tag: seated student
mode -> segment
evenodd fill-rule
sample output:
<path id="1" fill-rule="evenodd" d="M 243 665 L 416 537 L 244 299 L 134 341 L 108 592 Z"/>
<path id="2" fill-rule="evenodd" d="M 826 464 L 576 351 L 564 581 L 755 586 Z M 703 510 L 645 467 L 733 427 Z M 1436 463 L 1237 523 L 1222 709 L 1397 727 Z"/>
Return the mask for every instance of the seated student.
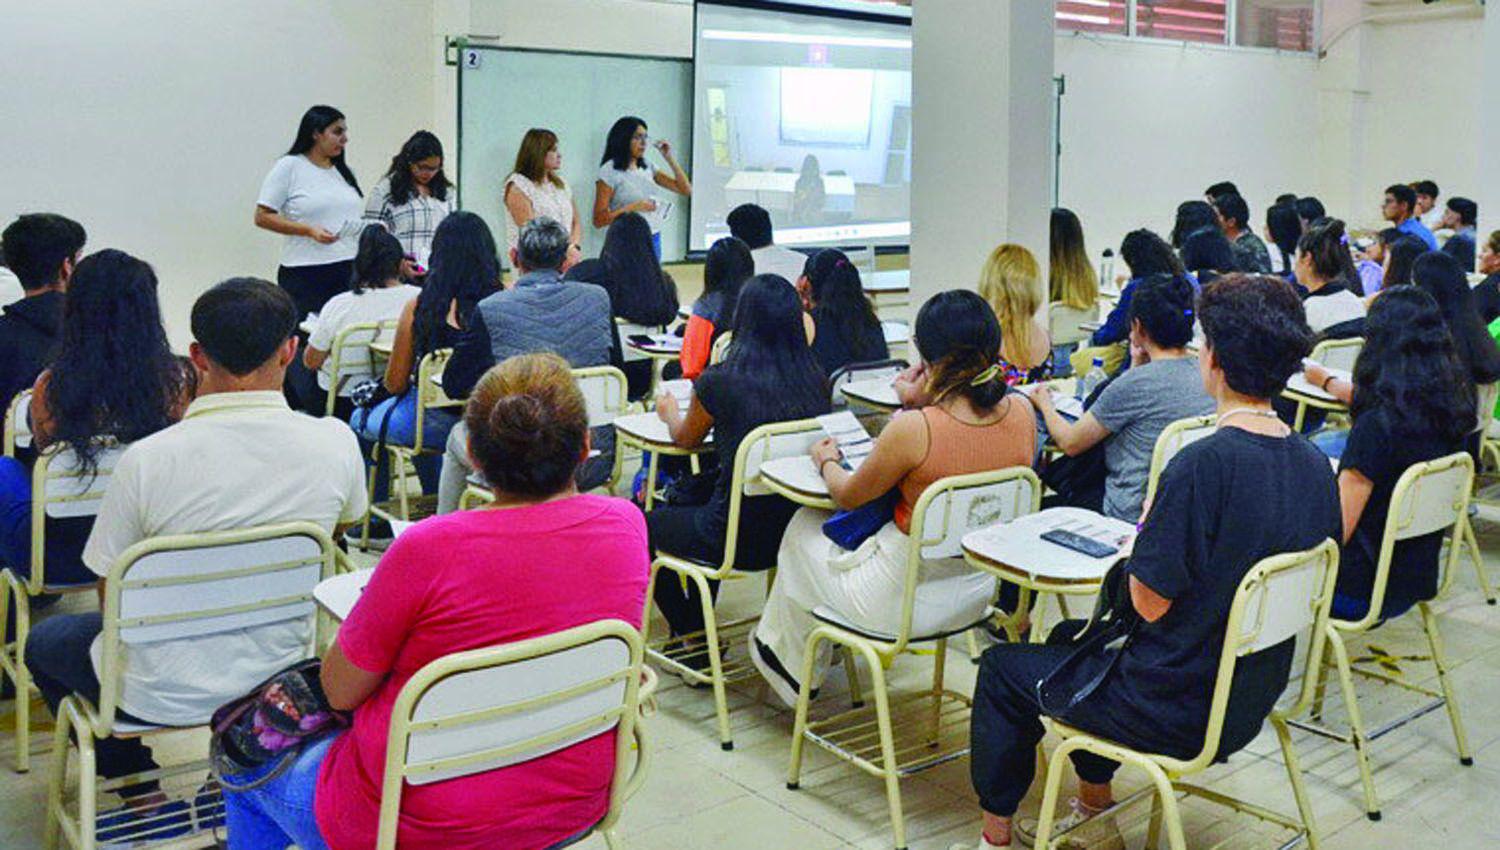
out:
<path id="1" fill-rule="evenodd" d="M 974 694 L 971 775 L 985 817 L 979 848 L 1008 847 L 1034 836 L 1034 823 L 1015 822 L 1016 811 L 1032 782 L 1043 727 L 1038 682 L 1045 679 L 1060 701 L 1075 693 L 1082 698 L 1058 720 L 1134 748 L 1189 759 L 1201 749 L 1231 600 L 1244 575 L 1265 556 L 1311 548 L 1338 533 L 1338 493 L 1327 459 L 1276 419 L 1270 403 L 1311 348 L 1312 338 L 1296 295 L 1277 277 L 1234 274 L 1204 286 L 1198 309 L 1206 341 L 1199 363 L 1204 388 L 1218 402 L 1219 431 L 1184 448 L 1167 466 L 1125 569 L 1130 593 L 1116 608 L 1143 620 L 1109 665 L 1113 650 L 1100 645 L 1080 663 L 1059 669 L 1064 660 L 1082 648 L 1057 640 L 1078 634 L 1078 622 L 1059 626 L 1052 635 L 1057 644 L 999 644 L 983 655 Z M 1295 638 L 1238 660 L 1219 754 L 1234 753 L 1253 739 L 1287 683 L 1295 653 Z M 1118 828 L 1111 822 L 1082 823 L 1113 804 L 1110 781 L 1118 764 L 1091 754 L 1073 755 L 1081 789 L 1070 813 L 1057 824 L 1077 846 L 1121 847 Z"/>
<path id="2" fill-rule="evenodd" d="M 1429 251 L 1421 240 L 1411 236 L 1401 235 L 1388 243 L 1385 253 L 1384 270 L 1381 287 L 1382 290 L 1413 283 L 1412 274 L 1416 259 Z"/>
<path id="3" fill-rule="evenodd" d="M 1245 200 L 1236 193 L 1221 194 L 1212 200 L 1219 217 L 1223 234 L 1231 243 L 1235 258 L 1235 266 L 1242 271 L 1257 273 L 1271 273 L 1272 269 L 1270 255 L 1265 242 L 1255 234 L 1251 225 L 1249 208 Z"/>
<path id="4" fill-rule="evenodd" d="M 1413 286 L 1388 289 L 1372 306 L 1366 328 L 1366 342 L 1355 365 L 1351 409 L 1353 424 L 1340 457 L 1339 488 L 1343 510 L 1342 547 L 1333 610 L 1334 617 L 1357 620 L 1369 610 L 1371 591 L 1395 484 L 1410 465 L 1462 451 L 1464 439 L 1476 426 L 1476 400 L 1474 387 L 1433 298 Z M 1433 598 L 1437 590 L 1442 532 L 1396 542 L 1381 617 L 1398 616 L 1417 602 Z"/>
<path id="5" fill-rule="evenodd" d="M 370 848 L 375 845 L 388 732 L 395 698 L 417 669 L 447 654 L 530 639 L 613 617 L 640 626 L 649 571 L 644 523 L 640 512 L 623 499 L 577 493 L 574 474 L 589 450 L 586 405 L 565 361 L 553 354 L 529 354 L 506 360 L 479 380 L 465 408 L 470 452 L 498 496 L 493 506 L 423 521 L 398 538 L 387 551 L 323 660 L 322 684 L 331 706 L 354 712 L 352 729 L 305 745 L 290 768 L 252 791 L 225 794 L 230 850 L 260 850 L 296 844 L 302 850 Z M 398 846 L 474 850 L 496 847 L 530 850 L 558 846 L 597 823 L 608 807 L 615 755 L 615 731 L 608 731 L 532 760 L 462 778 L 404 789 L 398 828 Z"/>
<path id="6" fill-rule="evenodd" d="M 1298 244 L 1295 268 L 1298 282 L 1308 291 L 1304 301 L 1307 324 L 1319 335 L 1331 327 L 1361 320 L 1365 314 L 1365 305 L 1360 297 L 1348 288 L 1352 261 L 1345 243 L 1344 223 L 1338 219 L 1322 218 L 1309 224 Z"/>
<path id="7" fill-rule="evenodd" d="M 1443 244 L 1441 250 L 1455 258 L 1466 273 L 1475 272 L 1477 205 L 1473 200 L 1461 197 L 1451 197 L 1447 203 L 1446 209 L 1441 220 L 1441 228 L 1452 230 L 1452 234 Z"/>
<path id="8" fill-rule="evenodd" d="M 610 224 L 598 259 L 586 260 L 566 269 L 565 280 L 597 284 L 609 295 L 612 317 L 634 324 L 654 328 L 667 326 L 676 320 L 679 303 L 675 281 L 661 266 L 653 245 L 650 226 L 640 214 L 631 212 L 618 217 Z M 652 362 L 648 359 L 625 362 L 624 367 L 629 383 L 630 398 L 639 398 L 649 391 L 652 381 Z"/>
<path id="9" fill-rule="evenodd" d="M 1201 232 L 1220 232 L 1220 226 L 1218 214 L 1211 203 L 1201 200 L 1190 200 L 1182 203 L 1177 207 L 1176 216 L 1173 229 L 1170 234 L 1170 242 L 1173 248 L 1182 250 L 1191 236 Z"/>
<path id="10" fill-rule="evenodd" d="M 1500 316 L 1500 229 L 1492 232 L 1481 247 L 1477 262 L 1478 271 L 1486 275 L 1482 282 L 1473 288 L 1473 296 L 1481 319 L 1487 326 Z"/>
<path id="11" fill-rule="evenodd" d="M 1413 283 L 1432 297 L 1437 305 L 1452 339 L 1461 365 L 1470 381 L 1478 387 L 1500 380 L 1500 350 L 1481 322 L 1467 278 L 1457 259 L 1445 253 L 1427 252 L 1417 258 L 1412 271 Z"/>
<path id="12" fill-rule="evenodd" d="M 298 312 L 291 296 L 273 283 L 253 278 L 235 278 L 214 286 L 197 299 L 191 313 L 191 360 L 201 376 L 197 395 L 180 422 L 134 442 L 118 461 L 82 558 L 97 576 L 106 576 L 120 555 L 133 545 L 157 536 L 237 529 L 288 521 L 311 521 L 334 533 L 363 516 L 366 500 L 358 443 L 343 422 L 313 418 L 290 410 L 280 390 L 286 369 L 296 355 Z M 217 708 L 303 657 L 312 636 L 310 620 L 296 620 L 130 648 L 120 703 L 121 713 L 153 724 L 187 726 L 206 723 Z M 89 653 L 101 631 L 100 613 L 56 615 L 34 626 L 25 650 L 25 662 L 52 711 L 71 692 L 98 701 L 100 685 Z M 137 738 L 112 738 L 97 742 L 97 766 L 101 777 L 121 777 L 156 768 L 148 748 Z M 161 803 L 158 794 L 133 801 L 138 810 Z M 147 783 L 130 790 L 150 792 L 152 783 Z"/>
<path id="13" fill-rule="evenodd" d="M 1206 283 L 1220 275 L 1238 270 L 1238 261 L 1232 244 L 1220 231 L 1203 229 L 1186 238 L 1180 250 L 1183 263 L 1187 271 L 1196 277 L 1200 284 Z"/>
<path id="14" fill-rule="evenodd" d="M 30 409 L 34 447 L 37 451 L 62 443 L 82 460 L 84 471 L 95 468 L 102 447 L 96 440 L 107 437 L 126 445 L 166 427 L 179 418 L 188 400 L 188 377 L 169 348 L 157 301 L 157 279 L 149 264 L 111 248 L 80 260 L 69 282 L 58 346 L 48 367 L 36 378 Z M 30 575 L 31 542 L 32 478 L 30 463 L 6 457 L 0 459 L 0 564 L 25 577 Z M 98 579 L 81 561 L 93 518 L 47 519 L 46 580 L 52 584 L 86 584 Z"/>
<path id="15" fill-rule="evenodd" d="M 78 223 L 59 215 L 39 213 L 20 216 L 0 233 L 0 248 L 6 265 L 19 279 L 26 297 L 5 306 L 0 318 L 0 405 L 7 407 L 17 394 L 31 386 L 44 367 L 57 340 L 62 322 L 64 293 L 86 239 L 85 231 Z"/>
<path id="16" fill-rule="evenodd" d="M 1276 248 L 1279 259 L 1274 264 L 1274 273 L 1296 285 L 1294 262 L 1296 248 L 1302 232 L 1302 224 L 1294 205 L 1289 203 L 1279 203 L 1267 209 L 1266 218 L 1266 237 Z"/>
<path id="17" fill-rule="evenodd" d="M 719 472 L 712 495 L 705 505 L 659 506 L 646 515 L 652 551 L 719 564 L 723 559 L 735 454 L 745 436 L 761 425 L 812 417 L 830 412 L 829 385 L 809 346 L 802 323 L 803 309 L 794 288 L 777 275 L 761 274 L 744 284 L 734 315 L 733 343 L 726 361 L 707 367 L 695 382 L 689 409 L 681 412 L 673 396 L 665 394 L 657 400 L 657 415 L 666 423 L 675 445 L 688 448 L 700 445 L 712 429 Z M 740 503 L 736 567 L 743 570 L 762 570 L 777 566 L 777 546 L 797 506 L 777 495 L 747 496 Z M 675 637 L 703 630 L 704 625 L 697 587 L 663 578 L 655 584 L 655 602 Z M 700 659 L 704 669 L 708 664 L 706 653 Z"/>
<path id="18" fill-rule="evenodd" d="M 1306 196 L 1295 199 L 1294 204 L 1303 231 L 1313 222 L 1327 216 L 1325 207 L 1320 200 L 1312 196 Z"/>
<path id="19" fill-rule="evenodd" d="M 1069 209 L 1058 207 L 1051 211 L 1049 233 L 1049 297 L 1051 302 L 1063 304 L 1075 311 L 1093 310 L 1098 302 L 1100 283 L 1114 283 L 1099 280 L 1087 250 L 1082 227 L 1077 215 Z"/>
<path id="20" fill-rule="evenodd" d="M 795 283 L 817 331 L 812 340 L 813 355 L 828 376 L 847 365 L 889 359 L 889 352 L 880 320 L 864 291 L 858 270 L 843 252 L 836 249 L 824 249 L 808 258 Z"/>
<path id="21" fill-rule="evenodd" d="M 879 436 L 873 451 L 853 474 L 841 467 L 839 448 L 828 438 L 811 447 L 811 455 L 836 505 L 851 510 L 881 499 L 894 490 L 899 494 L 889 521 L 851 552 L 826 537 L 821 526 L 830 517 L 828 511 L 802 507 L 786 529 L 775 563 L 779 571 L 749 642 L 750 657 L 773 691 L 790 706 L 795 704 L 800 684 L 794 671 L 800 671 L 808 637 L 818 624 L 812 611 L 826 606 L 868 630 L 890 633 L 899 629 L 913 508 L 930 484 L 949 476 L 1031 464 L 1037 435 L 1029 405 L 1017 394 L 1009 394 L 994 356 L 1003 343 L 999 321 L 974 292 L 960 290 L 939 293 L 922 306 L 915 323 L 915 339 L 921 361 L 898 379 L 897 392 L 908 411 L 895 415 Z M 995 581 L 955 560 L 925 563 L 913 627 L 928 633 L 977 621 L 991 602 Z M 829 652 L 825 643 L 809 685 L 817 689 L 827 669 Z"/>
<path id="22" fill-rule="evenodd" d="M 1384 287 L 1387 260 L 1390 246 L 1398 239 L 1403 238 L 1403 233 L 1393 228 L 1387 228 L 1376 234 L 1372 243 L 1362 251 L 1355 265 L 1359 276 L 1362 290 L 1367 302 Z"/>
<path id="23" fill-rule="evenodd" d="M 401 276 L 404 255 L 401 243 L 381 225 L 366 226 L 361 235 L 349 292 L 337 294 L 325 304 L 307 341 L 300 365 L 316 373 L 319 392 L 311 396 L 320 403 L 310 413 L 321 416 L 327 402 L 316 398 L 330 391 L 332 377 L 328 369 L 331 350 L 339 333 L 349 325 L 398 320 L 407 304 L 421 294 L 421 289 L 403 282 Z M 336 387 L 343 410 L 335 409 L 340 417 L 347 419 L 353 405 L 346 401 L 353 386 Z"/>
<path id="24" fill-rule="evenodd" d="M 693 303 L 686 325 L 679 361 L 683 378 L 696 379 L 710 362 L 714 342 L 732 326 L 735 306 L 744 283 L 754 276 L 754 262 L 748 247 L 741 239 L 731 236 L 718 239 L 709 249 L 705 257 L 703 294 Z"/>
<path id="25" fill-rule="evenodd" d="M 1127 233 L 1121 244 L 1120 255 L 1129 271 L 1130 279 L 1121 290 L 1119 299 L 1101 327 L 1095 331 L 1091 339 L 1092 346 L 1110 345 L 1126 340 L 1129 334 L 1130 303 L 1136 286 L 1140 280 L 1153 275 L 1164 274 L 1185 277 L 1186 271 L 1173 248 L 1154 233 L 1143 228 Z"/>
<path id="26" fill-rule="evenodd" d="M 1416 210 L 1417 194 L 1410 186 L 1403 184 L 1395 184 L 1386 188 L 1382 209 L 1383 216 L 1394 228 L 1419 239 L 1425 244 L 1428 250 L 1438 250 L 1439 246 L 1430 229 L 1418 218 Z"/>
<path id="27" fill-rule="evenodd" d="M 1214 401 L 1203 389 L 1198 360 L 1186 348 L 1194 331 L 1194 291 L 1184 279 L 1158 274 L 1142 281 L 1133 299 L 1131 323 L 1131 368 L 1109 383 L 1079 420 L 1069 422 L 1055 409 L 1050 388 L 1031 393 L 1030 400 L 1043 415 L 1050 438 L 1070 457 L 1078 456 L 1102 442 L 1106 475 L 1102 490 L 1064 495 L 1060 503 L 1084 507 L 1133 523 L 1141 518 L 1151 461 L 1158 436 L 1172 421 L 1213 412 Z"/>
<path id="28" fill-rule="evenodd" d="M 998 353 L 1003 382 L 1011 386 L 1030 384 L 1049 379 L 1053 371 L 1051 338 L 1046 324 L 1036 317 L 1042 308 L 1039 264 L 1029 250 L 1017 244 L 1002 244 L 991 252 L 981 272 L 978 293 L 995 314 L 1002 333 L 1003 347 Z"/>
<path id="29" fill-rule="evenodd" d="M 765 209 L 753 204 L 743 204 L 730 211 L 726 221 L 732 235 L 744 241 L 751 250 L 757 273 L 762 275 L 771 274 L 778 275 L 790 282 L 796 281 L 801 274 L 807 258 L 803 253 L 773 244 L 773 228 L 769 214 Z"/>
<path id="30" fill-rule="evenodd" d="M 498 289 L 500 278 L 500 266 L 493 237 L 484 220 L 472 212 L 457 212 L 446 217 L 435 232 L 429 270 L 418 298 L 408 301 L 400 314 L 383 384 L 390 397 L 372 406 L 354 411 L 349 424 L 360 437 L 367 458 L 371 447 L 381 442 L 392 445 L 414 445 L 418 394 L 414 379 L 422 359 L 436 350 L 455 348 L 470 321 L 477 303 Z M 430 409 L 424 412 L 422 446 L 433 449 L 444 444 L 458 417 L 449 411 Z M 420 455 L 413 461 L 424 492 L 437 492 L 441 462 L 432 455 Z M 389 458 L 381 451 L 375 461 L 378 470 L 374 492 L 379 496 L 387 492 Z"/>
<path id="31" fill-rule="evenodd" d="M 519 276 L 504 288 L 480 301 L 443 374 L 443 386 L 450 398 L 467 398 L 489 367 L 512 356 L 547 350 L 562 356 L 573 369 L 619 362 L 619 341 L 610 312 L 610 297 L 600 285 L 563 280 L 569 249 L 568 234 L 557 221 L 544 216 L 533 218 L 522 227 L 511 258 Z M 473 469 L 467 453 L 467 427 L 460 422 L 447 437 L 438 492 L 438 513 L 455 511 Z M 613 463 L 614 437 L 612 425 L 593 429 L 594 445 L 602 454 L 584 464 L 580 471 L 579 489 L 588 490 L 604 482 Z"/>

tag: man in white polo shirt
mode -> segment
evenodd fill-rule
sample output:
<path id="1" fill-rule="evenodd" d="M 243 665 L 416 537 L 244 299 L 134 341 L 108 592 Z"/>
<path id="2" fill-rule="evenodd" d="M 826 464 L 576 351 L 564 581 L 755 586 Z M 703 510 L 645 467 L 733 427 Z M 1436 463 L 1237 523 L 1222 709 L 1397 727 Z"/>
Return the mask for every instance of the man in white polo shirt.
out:
<path id="1" fill-rule="evenodd" d="M 312 521 L 334 533 L 360 519 L 366 508 L 362 461 L 354 434 L 341 420 L 313 418 L 291 410 L 280 392 L 286 369 L 297 353 L 297 313 L 292 297 L 274 284 L 254 278 L 236 278 L 214 286 L 193 305 L 191 358 L 200 374 L 198 394 L 179 423 L 130 445 L 116 467 L 82 559 L 101 578 L 132 544 L 156 536 L 235 529 L 288 521 Z M 132 648 L 127 659 L 120 711 L 134 718 L 162 725 L 204 724 L 216 708 L 304 656 L 312 626 L 305 619 Z M 72 691 L 97 701 L 100 613 L 50 617 L 32 630 L 24 655 L 36 682 L 52 710 Z M 102 777 L 124 776 L 155 767 L 148 748 L 137 739 L 100 741 L 96 764 Z M 151 782 L 129 789 L 139 794 L 152 790 Z"/>

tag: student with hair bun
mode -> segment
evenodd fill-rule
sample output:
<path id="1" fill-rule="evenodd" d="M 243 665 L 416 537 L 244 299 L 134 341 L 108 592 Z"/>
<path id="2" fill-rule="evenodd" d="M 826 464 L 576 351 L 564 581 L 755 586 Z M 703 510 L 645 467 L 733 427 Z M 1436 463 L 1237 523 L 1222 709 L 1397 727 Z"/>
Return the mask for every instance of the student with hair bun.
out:
<path id="1" fill-rule="evenodd" d="M 1003 337 L 994 313 L 976 292 L 962 290 L 939 293 L 922 306 L 915 323 L 915 342 L 920 361 L 897 379 L 897 392 L 907 410 L 894 416 L 880 435 L 873 451 L 854 473 L 841 467 L 838 446 L 825 438 L 810 450 L 834 502 L 846 511 L 860 508 L 896 492 L 892 518 L 851 552 L 826 538 L 822 526 L 830 513 L 812 508 L 799 509 L 786 530 L 776 561 L 778 571 L 760 621 L 749 638 L 751 658 L 776 694 L 789 705 L 794 705 L 800 685 L 791 671 L 799 669 L 807 638 L 818 623 L 812 612 L 823 606 L 874 632 L 895 632 L 900 622 L 912 512 L 923 492 L 937 480 L 955 475 L 1031 464 L 1037 434 L 1030 406 L 1017 394 L 1009 395 L 997 357 Z M 924 567 L 915 617 L 932 632 L 977 621 L 992 599 L 994 580 L 957 563 L 938 561 Z M 819 686 L 829 659 L 826 645 L 814 668 L 812 687 Z"/>
<path id="2" fill-rule="evenodd" d="M 1031 400 L 1044 417 L 1050 438 L 1071 458 L 1103 443 L 1105 479 L 1083 493 L 1061 493 L 1063 504 L 1089 508 L 1128 522 L 1136 522 L 1141 516 L 1153 450 L 1158 436 L 1172 421 L 1212 413 L 1215 404 L 1202 387 L 1197 359 L 1186 348 L 1193 335 L 1195 313 L 1193 288 L 1184 278 L 1158 274 L 1140 281 L 1131 306 L 1130 367 L 1103 389 L 1080 419 L 1072 423 L 1057 412 L 1049 388 L 1030 394 Z"/>
<path id="3" fill-rule="evenodd" d="M 552 353 L 536 353 L 509 358 L 482 375 L 464 407 L 471 456 L 497 496 L 489 507 L 431 518 L 404 532 L 387 551 L 323 660 L 322 684 L 331 706 L 354 713 L 349 730 L 304 746 L 292 766 L 245 792 L 225 792 L 231 849 L 296 846 L 309 850 L 374 847 L 380 804 L 380 785 L 366 780 L 382 771 L 395 696 L 417 670 L 443 655 L 543 636 L 608 618 L 640 626 L 649 569 L 643 515 L 626 500 L 577 492 L 574 473 L 590 450 L 586 404 L 565 360 Z M 607 731 L 529 761 L 457 779 L 405 789 L 398 828 L 400 846 L 537 850 L 558 845 L 595 824 L 607 811 L 615 757 L 615 731 Z M 237 778 L 236 785 L 253 784 L 272 764 Z"/>
<path id="4" fill-rule="evenodd" d="M 1294 268 L 1297 280 L 1307 291 L 1304 302 L 1307 323 L 1315 333 L 1321 333 L 1334 326 L 1363 319 L 1366 311 L 1364 303 L 1358 293 L 1351 291 L 1350 287 L 1359 285 L 1359 275 L 1353 266 L 1353 260 L 1348 248 L 1344 222 L 1338 219 L 1324 217 L 1311 222 L 1299 240 Z"/>

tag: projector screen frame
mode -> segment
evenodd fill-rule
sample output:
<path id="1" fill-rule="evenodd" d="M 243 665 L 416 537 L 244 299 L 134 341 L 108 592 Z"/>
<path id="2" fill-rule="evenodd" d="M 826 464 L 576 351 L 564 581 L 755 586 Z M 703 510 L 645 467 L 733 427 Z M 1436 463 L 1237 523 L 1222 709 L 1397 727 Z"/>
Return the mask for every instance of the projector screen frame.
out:
<path id="1" fill-rule="evenodd" d="M 912 28 L 912 15 L 910 7 L 893 7 L 890 13 L 833 6 L 813 6 L 791 0 L 696 0 L 693 4 L 693 41 L 691 61 L 693 70 L 694 89 L 690 117 L 696 134 L 697 114 L 698 35 L 700 31 L 699 10 L 704 5 L 784 13 L 901 26 Z M 840 248 L 871 247 L 877 255 L 901 255 L 910 253 L 910 240 L 904 243 L 888 244 L 848 243 L 832 246 L 807 246 L 807 250 L 817 247 L 836 247 Z M 706 257 L 707 248 L 693 249 L 691 235 L 685 258 L 690 261 L 701 261 Z"/>

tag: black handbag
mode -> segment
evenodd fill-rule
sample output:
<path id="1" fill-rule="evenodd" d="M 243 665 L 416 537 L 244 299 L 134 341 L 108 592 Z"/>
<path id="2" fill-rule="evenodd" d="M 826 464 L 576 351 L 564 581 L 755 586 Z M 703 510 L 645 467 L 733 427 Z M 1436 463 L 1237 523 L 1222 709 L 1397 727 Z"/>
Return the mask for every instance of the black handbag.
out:
<path id="1" fill-rule="evenodd" d="M 320 683 L 321 661 L 313 657 L 278 672 L 243 696 L 215 710 L 211 720 L 210 762 L 213 775 L 226 790 L 245 791 L 258 787 L 286 770 L 304 745 L 349 726 L 350 714 L 333 709 L 329 704 Z M 240 780 L 239 776 L 272 763 L 273 768 L 248 783 Z"/>
<path id="2" fill-rule="evenodd" d="M 1044 715 L 1064 719 L 1101 686 L 1114 670 L 1142 622 L 1130 598 L 1126 560 L 1122 559 L 1113 565 L 1104 578 L 1094 611 L 1084 629 L 1075 637 L 1074 650 L 1037 684 L 1038 701 Z"/>

